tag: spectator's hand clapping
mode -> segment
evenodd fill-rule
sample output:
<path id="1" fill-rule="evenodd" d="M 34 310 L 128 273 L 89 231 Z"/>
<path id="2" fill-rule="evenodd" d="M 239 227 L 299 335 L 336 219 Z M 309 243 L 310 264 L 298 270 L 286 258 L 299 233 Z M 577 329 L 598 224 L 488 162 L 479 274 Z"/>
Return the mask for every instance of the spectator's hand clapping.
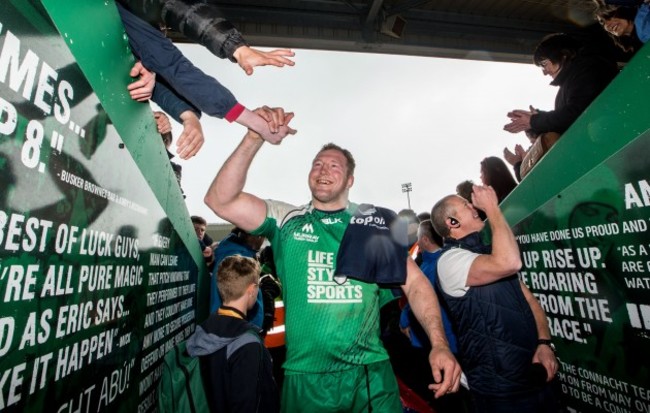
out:
<path id="1" fill-rule="evenodd" d="M 516 144 L 518 145 L 515 145 L 515 154 L 523 160 L 527 154 L 527 152 L 520 144 Z"/>
<path id="2" fill-rule="evenodd" d="M 172 127 L 168 117 L 162 112 L 158 111 L 154 111 L 154 116 L 157 126 L 158 133 L 162 134 L 167 133 L 172 131 Z"/>
<path id="3" fill-rule="evenodd" d="M 506 161 L 513 166 L 522 161 L 524 159 L 517 152 L 516 147 L 514 153 L 510 151 L 506 146 L 503 151 L 503 156 Z"/>
<path id="4" fill-rule="evenodd" d="M 129 75 L 134 78 L 139 76 L 139 79 L 128 85 L 127 90 L 129 91 L 131 98 L 137 101 L 142 102 L 149 100 L 152 96 L 155 85 L 155 73 L 151 72 L 144 67 L 139 60 L 131 69 Z"/>
<path id="5" fill-rule="evenodd" d="M 271 65 L 279 67 L 284 67 L 285 65 L 292 66 L 295 64 L 289 57 L 293 57 L 295 53 L 288 49 L 277 49 L 267 52 L 255 49 L 248 46 L 241 46 L 234 51 L 233 56 L 237 61 L 239 65 L 245 72 L 249 76 L 253 74 L 253 67 Z"/>
<path id="6" fill-rule="evenodd" d="M 183 130 L 177 142 L 177 151 L 181 159 L 187 159 L 197 154 L 204 142 L 204 137 L 200 121 L 194 112 L 190 111 L 185 111 L 180 116 L 183 123 Z"/>
<path id="7" fill-rule="evenodd" d="M 510 112 L 506 115 L 510 118 L 511 122 L 503 126 L 505 130 L 512 133 L 516 133 L 525 131 L 531 128 L 530 122 L 531 116 L 538 111 L 529 111 L 517 109 Z"/>

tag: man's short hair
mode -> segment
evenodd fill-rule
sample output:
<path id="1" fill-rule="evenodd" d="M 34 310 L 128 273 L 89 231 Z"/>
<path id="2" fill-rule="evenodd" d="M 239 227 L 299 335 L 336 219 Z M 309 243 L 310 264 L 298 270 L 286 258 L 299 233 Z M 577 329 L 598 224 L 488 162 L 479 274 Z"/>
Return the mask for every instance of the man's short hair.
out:
<path id="1" fill-rule="evenodd" d="M 421 222 L 426 220 L 430 220 L 431 217 L 430 212 L 424 211 L 417 214 L 417 217 L 420 223 Z"/>
<path id="2" fill-rule="evenodd" d="M 434 230 L 431 220 L 423 220 L 420 224 L 418 230 L 418 237 L 424 236 L 434 243 L 440 247 L 444 246 L 443 245 L 443 240 L 441 236 Z"/>
<path id="3" fill-rule="evenodd" d="M 346 159 L 347 163 L 348 176 L 353 176 L 356 165 L 354 158 L 350 151 L 339 146 L 333 143 L 326 143 L 320 150 L 317 155 L 325 151 L 330 150 L 334 150 L 338 151 L 342 153 Z"/>
<path id="4" fill-rule="evenodd" d="M 207 222 L 203 217 L 194 215 L 190 217 L 193 224 L 197 223 L 203 225 L 207 225 Z"/>
<path id="5" fill-rule="evenodd" d="M 446 223 L 447 218 L 454 215 L 456 211 L 452 209 L 449 205 L 449 200 L 457 198 L 463 199 L 457 195 L 448 195 L 443 198 L 436 203 L 433 207 L 431 213 L 431 220 L 434 230 L 443 238 L 447 238 L 450 234 L 450 230 Z"/>
<path id="6" fill-rule="evenodd" d="M 217 274 L 218 290 L 223 302 L 230 302 L 241 298 L 244 294 L 249 285 L 259 283 L 260 269 L 259 263 L 254 259 L 237 255 L 233 255 L 223 259 L 218 268 Z"/>

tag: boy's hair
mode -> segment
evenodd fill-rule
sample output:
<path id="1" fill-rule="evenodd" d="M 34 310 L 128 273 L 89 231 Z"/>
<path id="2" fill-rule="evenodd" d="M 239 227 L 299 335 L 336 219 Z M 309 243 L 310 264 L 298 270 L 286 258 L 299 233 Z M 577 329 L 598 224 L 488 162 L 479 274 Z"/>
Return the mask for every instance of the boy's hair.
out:
<path id="1" fill-rule="evenodd" d="M 196 223 L 203 225 L 207 225 L 207 221 L 202 217 L 200 216 L 194 215 L 190 217 L 193 224 Z"/>
<path id="2" fill-rule="evenodd" d="M 239 299 L 244 295 L 246 290 L 249 285 L 259 283 L 260 269 L 259 263 L 254 259 L 237 255 L 233 255 L 223 259 L 218 268 L 217 274 L 218 290 L 223 302 L 226 303 Z"/>

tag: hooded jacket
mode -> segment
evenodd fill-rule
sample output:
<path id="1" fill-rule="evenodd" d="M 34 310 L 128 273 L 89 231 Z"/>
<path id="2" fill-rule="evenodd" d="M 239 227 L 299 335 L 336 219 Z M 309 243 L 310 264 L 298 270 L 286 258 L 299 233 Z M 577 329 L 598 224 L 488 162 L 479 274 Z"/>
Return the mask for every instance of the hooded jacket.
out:
<path id="1" fill-rule="evenodd" d="M 258 328 L 242 319 L 212 313 L 187 341 L 187 350 L 190 355 L 200 357 L 201 374 L 211 413 L 232 412 L 279 412 L 279 398 L 277 386 L 273 374 L 271 355 L 263 344 L 258 334 Z"/>

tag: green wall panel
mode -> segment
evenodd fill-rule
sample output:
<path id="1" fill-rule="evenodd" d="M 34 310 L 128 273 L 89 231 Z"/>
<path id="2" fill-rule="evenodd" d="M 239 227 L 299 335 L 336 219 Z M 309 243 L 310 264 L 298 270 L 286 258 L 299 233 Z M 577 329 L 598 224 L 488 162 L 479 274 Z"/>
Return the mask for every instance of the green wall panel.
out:
<path id="1" fill-rule="evenodd" d="M 644 47 L 504 202 L 503 209 L 518 239 L 524 263 L 520 276 L 537 297 L 546 312 L 561 363 L 558 375 L 564 405 L 573 412 L 650 412 L 650 254 L 650 106 L 647 101 L 650 94 L 650 47 Z"/>
<path id="2" fill-rule="evenodd" d="M 0 411 L 128 411 L 154 411 L 161 356 L 194 330 L 195 323 L 207 315 L 207 276 L 193 228 L 148 105 L 131 101 L 126 92 L 132 60 L 114 2 L 47 2 L 50 15 L 39 1 L 3 1 L 0 27 Z"/>

